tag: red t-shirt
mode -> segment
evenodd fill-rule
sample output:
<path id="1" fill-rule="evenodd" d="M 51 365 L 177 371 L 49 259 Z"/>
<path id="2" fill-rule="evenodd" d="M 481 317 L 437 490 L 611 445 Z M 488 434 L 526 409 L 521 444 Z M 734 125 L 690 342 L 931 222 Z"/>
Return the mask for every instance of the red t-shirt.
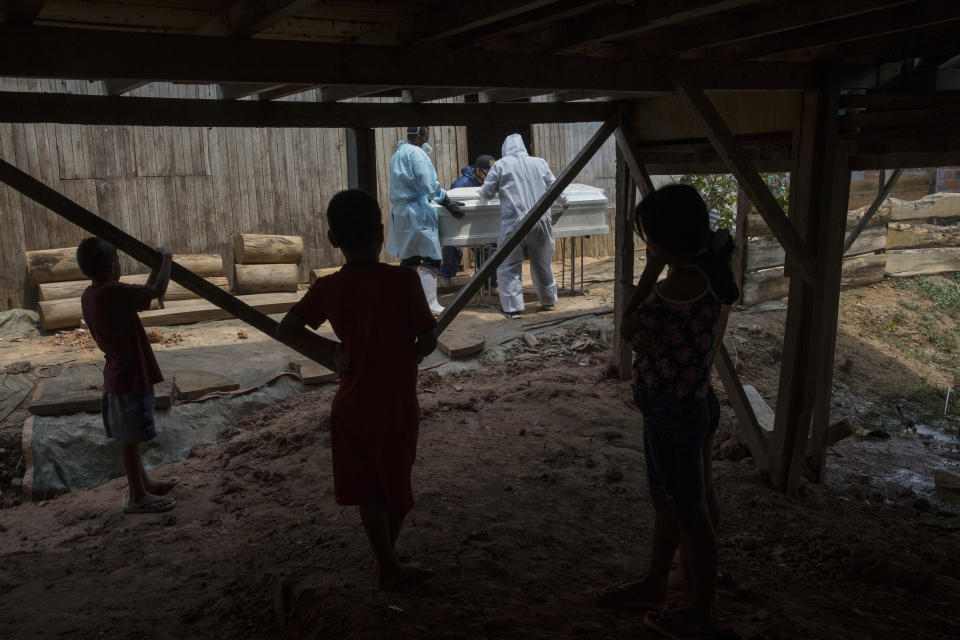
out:
<path id="1" fill-rule="evenodd" d="M 81 302 L 83 317 L 91 334 L 105 355 L 106 363 L 104 370 L 104 390 L 111 393 L 130 394 L 145 390 L 162 381 L 163 377 L 137 312 L 149 308 L 151 299 L 151 289 L 141 285 L 132 285 L 115 281 L 93 283 L 82 293 Z"/>
<path id="2" fill-rule="evenodd" d="M 351 362 L 351 368 L 344 376 L 332 404 L 331 417 L 335 420 L 339 415 L 346 421 L 385 428 L 405 429 L 418 424 L 419 410 L 416 391 L 418 364 L 414 338 L 434 328 L 437 323 L 429 309 L 417 272 L 410 268 L 371 262 L 348 264 L 336 273 L 318 278 L 304 297 L 290 310 L 314 329 L 328 319 Z"/>

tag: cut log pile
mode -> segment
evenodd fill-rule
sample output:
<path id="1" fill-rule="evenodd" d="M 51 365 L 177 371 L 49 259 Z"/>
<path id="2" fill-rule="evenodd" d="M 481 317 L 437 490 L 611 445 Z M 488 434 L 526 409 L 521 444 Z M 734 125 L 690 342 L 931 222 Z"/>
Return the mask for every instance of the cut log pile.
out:
<path id="1" fill-rule="evenodd" d="M 42 329 L 49 330 L 79 327 L 82 316 L 80 297 L 90 282 L 79 269 L 76 260 L 76 247 L 25 252 L 28 274 L 31 284 L 36 285 L 39 304 L 38 308 Z M 227 289 L 228 285 L 224 272 L 222 259 L 217 254 L 184 254 L 174 256 L 175 261 L 205 278 L 220 288 Z M 164 302 L 194 301 L 200 297 L 178 284 L 170 282 Z M 121 281 L 130 284 L 144 284 L 148 277 L 146 273 L 121 276 Z M 155 300 L 150 308 L 157 309 Z"/>
<path id="2" fill-rule="evenodd" d="M 296 292 L 299 284 L 299 264 L 302 258 L 303 248 L 302 237 L 291 236 L 252 234 L 237 234 L 234 241 L 235 275 L 234 287 L 237 292 L 246 294 L 263 293 Z"/>
<path id="3" fill-rule="evenodd" d="M 842 269 L 842 287 L 855 287 L 880 282 L 885 275 L 906 276 L 960 271 L 960 193 L 937 193 L 912 202 L 891 198 L 884 201 L 866 227 L 845 254 Z M 784 252 L 760 216 L 754 213 L 748 216 L 746 256 L 741 303 L 748 306 L 787 296 L 789 282 L 784 273 Z M 846 227 L 849 233 L 861 221 L 867 210 L 867 206 L 849 212 Z"/>

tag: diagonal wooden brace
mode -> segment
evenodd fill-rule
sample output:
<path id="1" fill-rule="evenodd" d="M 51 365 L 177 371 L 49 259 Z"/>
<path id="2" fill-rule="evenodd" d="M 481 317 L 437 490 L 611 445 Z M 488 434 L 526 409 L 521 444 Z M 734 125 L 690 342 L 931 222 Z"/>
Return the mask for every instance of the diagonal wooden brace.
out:
<path id="1" fill-rule="evenodd" d="M 502 243 L 498 246 L 495 252 L 474 275 L 468 283 L 458 293 L 454 300 L 448 305 L 438 318 L 435 334 L 439 336 L 473 297 L 487 279 L 491 277 L 497 268 L 518 245 L 532 228 L 549 209 L 553 203 L 599 149 L 617 126 L 618 118 L 614 116 L 605 121 L 600 128 L 548 189 L 544 193 L 523 220 L 518 228 Z"/>
<path id="2" fill-rule="evenodd" d="M 717 152 L 727 165 L 787 253 L 791 262 L 799 267 L 798 272 L 806 283 L 813 284 L 816 270 L 814 255 L 789 220 L 743 150 L 736 141 L 731 131 L 707 96 L 686 73 L 675 69 L 672 81 L 677 95 L 700 120 L 704 127 L 708 138 Z"/>
<path id="3" fill-rule="evenodd" d="M 866 228 L 884 201 L 889 195 L 904 170 L 898 167 L 880 188 L 878 194 L 855 228 L 851 232 L 846 239 L 844 245 L 844 252 L 848 251 L 864 229 Z"/>
<path id="4" fill-rule="evenodd" d="M 109 242 L 135 259 L 154 269 L 160 268 L 161 260 L 160 253 L 7 162 L 0 160 L 0 180 L 11 187 L 92 234 Z M 171 269 L 171 279 L 210 302 L 271 337 L 277 339 L 278 322 L 251 307 L 242 301 L 175 262 Z M 318 360 L 319 363 L 333 370 L 338 369 L 333 361 Z M 314 360 L 315 354 L 301 351 L 292 345 L 284 343 Z"/>

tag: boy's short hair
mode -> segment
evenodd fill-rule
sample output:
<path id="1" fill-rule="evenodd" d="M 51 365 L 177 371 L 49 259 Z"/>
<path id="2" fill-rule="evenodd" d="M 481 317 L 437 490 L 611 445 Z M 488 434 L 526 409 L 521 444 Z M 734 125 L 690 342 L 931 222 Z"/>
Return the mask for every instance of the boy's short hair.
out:
<path id="1" fill-rule="evenodd" d="M 362 249 L 374 242 L 381 224 L 381 214 L 378 202 L 373 196 L 359 189 L 351 189 L 338 192 L 332 197 L 327 208 L 327 216 L 329 227 L 341 248 L 354 251 Z"/>
<path id="2" fill-rule="evenodd" d="M 118 255 L 116 247 L 110 243 L 98 237 L 90 237 L 83 240 L 77 248 L 76 256 L 79 267 L 86 276 L 94 279 L 102 275 L 112 267 L 118 260 Z"/>

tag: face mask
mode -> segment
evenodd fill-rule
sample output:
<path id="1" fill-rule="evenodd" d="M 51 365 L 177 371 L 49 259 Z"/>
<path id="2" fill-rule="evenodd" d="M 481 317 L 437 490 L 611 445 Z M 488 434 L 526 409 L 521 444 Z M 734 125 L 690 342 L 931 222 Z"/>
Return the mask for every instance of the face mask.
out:
<path id="1" fill-rule="evenodd" d="M 429 142 L 424 142 L 421 146 L 421 148 L 425 153 L 429 155 L 432 153 L 433 149 L 432 144 L 431 146 Z"/>

